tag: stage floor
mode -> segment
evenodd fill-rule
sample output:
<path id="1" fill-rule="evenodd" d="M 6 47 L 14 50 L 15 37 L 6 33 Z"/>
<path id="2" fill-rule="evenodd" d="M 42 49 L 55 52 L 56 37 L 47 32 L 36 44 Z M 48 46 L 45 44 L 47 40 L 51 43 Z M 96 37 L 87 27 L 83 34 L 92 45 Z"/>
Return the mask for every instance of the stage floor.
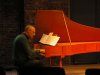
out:
<path id="1" fill-rule="evenodd" d="M 86 65 L 67 65 L 62 67 L 65 69 L 66 75 L 85 75 L 85 73 L 86 69 L 91 68 L 100 68 L 100 64 L 90 64 Z"/>

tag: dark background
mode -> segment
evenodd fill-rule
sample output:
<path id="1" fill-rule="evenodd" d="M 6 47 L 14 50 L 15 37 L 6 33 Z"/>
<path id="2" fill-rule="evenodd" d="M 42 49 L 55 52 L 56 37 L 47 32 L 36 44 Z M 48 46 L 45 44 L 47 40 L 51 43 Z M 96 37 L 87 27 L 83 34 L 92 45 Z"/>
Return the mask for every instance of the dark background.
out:
<path id="1" fill-rule="evenodd" d="M 35 18 L 36 10 L 40 9 L 47 10 L 47 9 L 50 10 L 54 9 L 59 10 L 63 10 L 66 15 L 67 16 L 71 19 L 75 21 L 89 26 L 96 27 L 100 28 L 100 23 L 99 18 L 100 20 L 100 13 L 99 15 L 100 11 L 99 9 L 100 5 L 100 0 L 0 0 L 0 64 L 12 64 L 11 60 L 12 44 L 13 40 L 15 37 L 17 35 L 22 32 L 25 26 L 25 24 L 30 23 L 35 24 L 34 22 Z M 90 54 L 90 58 L 92 58 L 92 60 L 91 61 L 87 60 L 83 62 L 86 63 L 89 61 L 89 63 L 93 63 L 95 60 L 97 63 L 97 59 L 94 59 L 97 57 L 93 57 L 93 53 L 91 56 Z M 72 57 L 73 60 L 77 62 L 77 60 L 79 60 L 82 58 L 77 58 L 78 56 L 75 58 L 74 56 L 74 58 Z M 68 61 L 64 59 L 64 62 Z M 78 63 L 81 63 L 81 61 L 78 61 Z M 84 58 L 83 56 L 80 57 Z M 88 58 L 88 55 L 87 56 Z"/>

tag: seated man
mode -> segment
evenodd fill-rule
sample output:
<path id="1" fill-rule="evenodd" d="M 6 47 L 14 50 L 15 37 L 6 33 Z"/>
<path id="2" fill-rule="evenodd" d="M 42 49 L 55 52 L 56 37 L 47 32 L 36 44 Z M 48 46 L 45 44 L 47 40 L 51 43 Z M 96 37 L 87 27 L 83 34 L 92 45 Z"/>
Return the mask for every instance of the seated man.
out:
<path id="1" fill-rule="evenodd" d="M 34 26 L 32 25 L 26 25 L 26 26 L 23 33 L 19 34 L 14 40 L 13 45 L 13 49 L 12 58 L 14 65 L 18 66 L 19 67 L 29 67 L 30 65 L 30 67 L 34 66 L 35 67 L 39 67 L 44 66 L 41 60 L 41 58 L 44 58 L 43 53 L 44 55 L 45 51 L 44 49 L 39 49 L 37 50 L 33 48 L 33 43 L 32 42 L 35 35 L 36 30 Z"/>

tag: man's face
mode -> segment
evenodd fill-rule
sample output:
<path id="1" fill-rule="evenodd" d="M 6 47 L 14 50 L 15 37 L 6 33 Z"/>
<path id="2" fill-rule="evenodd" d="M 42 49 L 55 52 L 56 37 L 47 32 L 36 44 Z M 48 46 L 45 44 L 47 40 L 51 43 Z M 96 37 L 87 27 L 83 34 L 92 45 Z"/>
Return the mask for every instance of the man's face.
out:
<path id="1" fill-rule="evenodd" d="M 32 27 L 28 29 L 27 32 L 28 37 L 32 40 L 34 39 L 35 33 L 35 29 L 36 28 Z"/>

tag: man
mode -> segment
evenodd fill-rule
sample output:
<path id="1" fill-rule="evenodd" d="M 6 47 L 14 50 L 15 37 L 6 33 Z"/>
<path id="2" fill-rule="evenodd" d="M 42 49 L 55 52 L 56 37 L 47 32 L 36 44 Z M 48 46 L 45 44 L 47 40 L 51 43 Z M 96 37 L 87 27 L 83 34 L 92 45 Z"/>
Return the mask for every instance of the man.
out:
<path id="1" fill-rule="evenodd" d="M 38 67 L 43 66 L 43 63 L 40 61 L 42 60 L 40 60 L 42 55 L 46 52 L 45 51 L 44 49 L 39 49 L 37 50 L 33 48 L 34 47 L 30 45 L 32 45 L 32 41 L 35 35 L 36 30 L 34 26 L 30 25 L 26 25 L 26 26 L 23 33 L 19 34 L 14 40 L 13 45 L 13 55 L 12 56 L 14 65 L 18 66 L 19 67 L 24 67 L 31 66 Z M 39 57 L 40 55 L 40 58 Z"/>

